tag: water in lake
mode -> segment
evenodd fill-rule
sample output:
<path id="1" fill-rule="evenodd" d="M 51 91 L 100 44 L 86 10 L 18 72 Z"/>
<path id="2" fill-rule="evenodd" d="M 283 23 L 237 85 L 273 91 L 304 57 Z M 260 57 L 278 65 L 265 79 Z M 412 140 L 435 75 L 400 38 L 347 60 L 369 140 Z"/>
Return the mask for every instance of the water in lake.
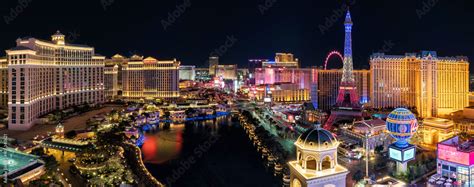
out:
<path id="1" fill-rule="evenodd" d="M 142 146 L 143 158 L 149 171 L 160 181 L 168 186 L 269 186 L 281 186 L 281 177 L 274 177 L 271 168 L 266 168 L 264 162 L 259 154 L 252 145 L 243 129 L 238 122 L 232 121 L 230 117 L 220 117 L 213 120 L 189 122 L 182 124 L 173 124 L 150 131 L 145 133 L 146 139 Z"/>

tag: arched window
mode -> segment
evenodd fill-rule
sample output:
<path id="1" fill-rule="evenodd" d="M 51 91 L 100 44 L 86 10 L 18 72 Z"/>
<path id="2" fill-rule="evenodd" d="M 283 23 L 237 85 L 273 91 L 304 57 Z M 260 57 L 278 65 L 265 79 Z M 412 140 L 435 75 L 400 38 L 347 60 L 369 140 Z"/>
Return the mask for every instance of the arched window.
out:
<path id="1" fill-rule="evenodd" d="M 299 180 L 295 178 L 292 183 L 293 183 L 292 186 L 293 187 L 301 187 L 302 186 L 300 181 Z"/>
<path id="2" fill-rule="evenodd" d="M 328 156 L 326 156 L 322 161 L 322 170 L 331 169 L 331 158 Z"/>
<path id="3" fill-rule="evenodd" d="M 306 169 L 316 170 L 317 163 L 315 158 L 311 156 L 308 156 L 306 159 Z"/>

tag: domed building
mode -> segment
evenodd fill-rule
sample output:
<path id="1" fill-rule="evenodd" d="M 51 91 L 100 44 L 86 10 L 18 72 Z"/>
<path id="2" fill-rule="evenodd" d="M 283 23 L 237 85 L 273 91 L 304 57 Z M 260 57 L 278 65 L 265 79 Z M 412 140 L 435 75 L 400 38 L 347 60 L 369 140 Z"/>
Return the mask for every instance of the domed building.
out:
<path id="1" fill-rule="evenodd" d="M 316 127 L 310 129 L 303 133 L 294 144 L 296 145 L 297 160 L 288 162 L 291 174 L 290 179 L 290 187 L 341 187 L 346 186 L 346 177 L 349 172 L 346 168 L 338 164 L 337 159 L 337 151 L 339 143 L 332 133 L 320 127 L 320 125 L 316 125 Z"/>

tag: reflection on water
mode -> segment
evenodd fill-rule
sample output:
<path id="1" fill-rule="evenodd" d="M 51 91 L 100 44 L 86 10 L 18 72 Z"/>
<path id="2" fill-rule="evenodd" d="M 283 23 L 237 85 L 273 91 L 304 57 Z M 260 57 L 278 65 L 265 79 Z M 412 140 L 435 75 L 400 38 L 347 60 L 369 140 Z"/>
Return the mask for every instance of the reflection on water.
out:
<path id="1" fill-rule="evenodd" d="M 230 116 L 217 118 L 213 120 L 189 122 L 182 124 L 161 125 L 148 132 L 145 132 L 146 139 L 142 147 L 143 157 L 147 168 L 155 178 L 169 186 L 190 186 L 194 187 L 223 186 L 267 186 L 271 187 L 281 186 L 281 178 L 274 177 L 271 168 L 266 168 L 262 159 L 249 140 L 244 130 L 237 121 L 232 121 Z"/>
<path id="2" fill-rule="evenodd" d="M 160 164 L 170 160 L 178 158 L 182 150 L 183 144 L 183 133 L 194 134 L 198 135 L 203 133 L 208 134 L 212 136 L 217 134 L 219 124 L 228 123 L 228 117 L 219 117 L 219 118 L 212 120 L 189 122 L 184 123 L 186 124 L 170 124 L 168 129 L 166 128 L 167 124 L 160 124 L 158 128 L 145 132 L 145 140 L 142 146 L 143 158 L 145 163 Z"/>

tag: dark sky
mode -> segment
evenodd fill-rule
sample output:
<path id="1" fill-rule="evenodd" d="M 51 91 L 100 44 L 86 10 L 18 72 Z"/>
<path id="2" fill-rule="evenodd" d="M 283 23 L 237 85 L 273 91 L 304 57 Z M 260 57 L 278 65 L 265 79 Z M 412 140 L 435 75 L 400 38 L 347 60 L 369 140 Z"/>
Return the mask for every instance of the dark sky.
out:
<path id="1" fill-rule="evenodd" d="M 327 53 L 335 49 L 342 51 L 344 39 L 343 16 L 339 16 L 333 12 L 340 9 L 344 0 L 267 0 L 267 7 L 262 15 L 259 6 L 265 5 L 266 0 L 187 0 L 190 4 L 181 13 L 175 6 L 185 4 L 185 0 L 25 0 L 1 0 L 0 5 L 0 48 L 7 49 L 14 46 L 16 37 L 31 36 L 43 39 L 49 39 L 50 35 L 59 29 L 76 43 L 87 44 L 96 48 L 96 52 L 109 57 L 116 53 L 128 56 L 134 53 L 165 59 L 177 58 L 184 64 L 192 64 L 204 66 L 210 53 L 224 44 L 229 36 L 237 39 L 221 57 L 221 64 L 238 64 L 246 67 L 248 58 L 273 58 L 275 52 L 290 52 L 300 59 L 303 66 L 321 66 Z M 351 8 L 354 23 L 353 34 L 353 42 L 354 64 L 356 68 L 368 67 L 368 58 L 372 52 L 383 50 L 390 54 L 401 54 L 423 50 L 437 50 L 439 56 L 451 56 L 464 55 L 474 60 L 474 0 L 398 0 L 394 1 L 368 0 L 355 0 Z M 168 20 L 168 13 L 180 12 L 178 17 L 165 30 L 162 25 L 162 20 Z M 332 16 L 338 19 L 323 34 L 318 26 L 323 24 Z M 335 59 L 329 67 L 342 67 Z M 20 11 L 11 12 L 12 8 Z M 421 10 L 426 3 L 425 11 Z"/>

